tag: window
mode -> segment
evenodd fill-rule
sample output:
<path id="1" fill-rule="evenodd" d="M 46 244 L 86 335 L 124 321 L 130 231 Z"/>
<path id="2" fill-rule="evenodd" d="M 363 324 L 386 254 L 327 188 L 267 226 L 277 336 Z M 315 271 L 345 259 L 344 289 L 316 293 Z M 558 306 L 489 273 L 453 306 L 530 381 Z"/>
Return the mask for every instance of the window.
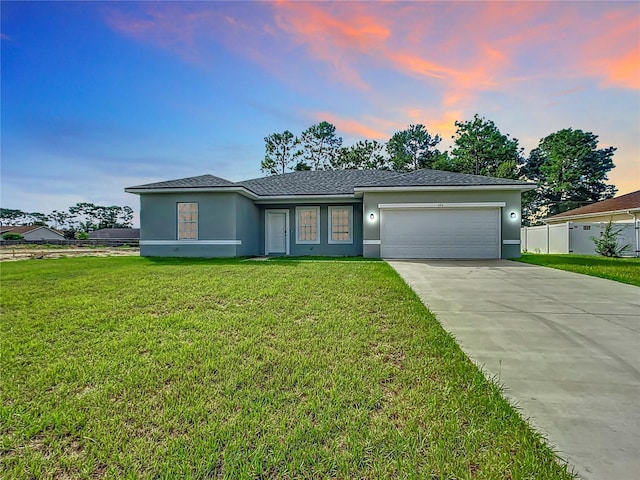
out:
<path id="1" fill-rule="evenodd" d="M 328 209 L 329 213 L 328 244 L 343 243 L 353 243 L 352 231 L 353 225 L 353 206 L 329 206 Z"/>
<path id="2" fill-rule="evenodd" d="M 320 207 L 296 207 L 296 243 L 303 244 L 320 244 L 320 239 L 319 235 L 320 227 Z"/>
<path id="3" fill-rule="evenodd" d="M 177 220 L 178 218 L 177 227 L 177 240 L 198 240 L 198 203 L 177 203 Z"/>

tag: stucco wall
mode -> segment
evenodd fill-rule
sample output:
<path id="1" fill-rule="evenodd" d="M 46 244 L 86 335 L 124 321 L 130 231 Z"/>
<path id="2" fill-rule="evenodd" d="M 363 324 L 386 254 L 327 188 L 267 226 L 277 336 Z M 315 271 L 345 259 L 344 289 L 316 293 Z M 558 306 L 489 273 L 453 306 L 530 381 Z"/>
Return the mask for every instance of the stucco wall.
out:
<path id="1" fill-rule="evenodd" d="M 256 224 L 257 208 L 247 199 L 236 193 L 184 193 L 140 194 L 141 256 L 225 257 L 256 254 Z M 177 206 L 178 202 L 198 202 L 198 241 L 177 241 Z M 229 244 L 206 244 L 211 241 Z M 150 242 L 163 242 L 163 244 L 147 244 Z M 239 241 L 239 245 L 232 244 Z"/>
<path id="2" fill-rule="evenodd" d="M 26 240 L 64 240 L 64 236 L 50 230 L 46 228 L 37 228 L 36 230 L 23 234 L 23 238 Z"/>
<path id="3" fill-rule="evenodd" d="M 265 209 L 285 209 L 289 211 L 289 239 L 290 255 L 295 256 L 362 256 L 362 203 L 331 203 L 332 206 L 353 206 L 353 244 L 328 244 L 328 205 L 315 202 L 302 204 L 276 204 L 260 205 L 260 220 L 259 231 L 260 239 L 259 250 L 261 255 L 265 255 Z M 296 244 L 296 206 L 320 206 L 320 244 Z"/>
<path id="4" fill-rule="evenodd" d="M 392 203 L 462 203 L 485 202 L 505 202 L 506 206 L 501 209 L 501 258 L 515 258 L 520 256 L 520 243 L 504 244 L 503 241 L 519 242 L 520 238 L 521 212 L 521 199 L 519 191 L 479 190 L 470 190 L 395 192 L 373 192 L 364 194 L 363 208 L 364 242 L 363 251 L 365 257 L 380 257 L 380 244 L 365 244 L 369 242 L 380 242 L 380 211 L 377 204 Z M 516 217 L 512 219 L 509 214 L 515 211 Z M 374 220 L 369 219 L 373 212 Z"/>

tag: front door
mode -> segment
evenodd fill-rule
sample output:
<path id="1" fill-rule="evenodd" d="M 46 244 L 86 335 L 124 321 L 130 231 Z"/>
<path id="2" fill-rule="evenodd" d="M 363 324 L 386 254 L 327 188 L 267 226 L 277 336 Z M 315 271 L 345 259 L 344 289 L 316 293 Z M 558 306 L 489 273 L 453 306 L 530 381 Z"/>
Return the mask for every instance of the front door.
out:
<path id="1" fill-rule="evenodd" d="M 265 238 L 265 254 L 289 254 L 288 241 L 288 210 L 266 210 L 266 219 L 265 223 L 266 227 Z"/>

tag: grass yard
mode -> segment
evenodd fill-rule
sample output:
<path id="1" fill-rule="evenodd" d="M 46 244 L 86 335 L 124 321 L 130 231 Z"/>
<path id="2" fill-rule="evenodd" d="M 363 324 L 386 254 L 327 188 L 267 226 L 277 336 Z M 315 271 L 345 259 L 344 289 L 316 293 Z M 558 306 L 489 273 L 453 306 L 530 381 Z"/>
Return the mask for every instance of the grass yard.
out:
<path id="1" fill-rule="evenodd" d="M 306 478 L 547 479 L 573 478 L 549 449 L 474 366 L 400 278 L 385 262 L 195 260 L 85 257 L 1 264 L 1 303 L 0 470 L 6 478 Z"/>
<path id="2" fill-rule="evenodd" d="M 640 258 L 610 258 L 598 256 L 555 254 L 522 254 L 521 258 L 512 260 L 584 274 L 608 279 L 633 285 L 640 286 Z"/>

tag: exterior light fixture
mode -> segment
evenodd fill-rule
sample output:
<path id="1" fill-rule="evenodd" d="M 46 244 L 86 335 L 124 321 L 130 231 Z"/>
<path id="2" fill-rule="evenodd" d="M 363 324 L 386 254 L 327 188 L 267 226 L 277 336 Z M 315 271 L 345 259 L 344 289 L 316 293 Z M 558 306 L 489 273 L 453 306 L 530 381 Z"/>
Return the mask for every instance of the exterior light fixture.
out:
<path id="1" fill-rule="evenodd" d="M 375 218 L 375 214 L 373 213 L 372 212 L 369 216 L 370 220 L 372 220 L 372 222 Z"/>
<path id="2" fill-rule="evenodd" d="M 517 215 L 516 212 L 511 212 L 510 214 L 510 218 L 515 219 Z"/>

